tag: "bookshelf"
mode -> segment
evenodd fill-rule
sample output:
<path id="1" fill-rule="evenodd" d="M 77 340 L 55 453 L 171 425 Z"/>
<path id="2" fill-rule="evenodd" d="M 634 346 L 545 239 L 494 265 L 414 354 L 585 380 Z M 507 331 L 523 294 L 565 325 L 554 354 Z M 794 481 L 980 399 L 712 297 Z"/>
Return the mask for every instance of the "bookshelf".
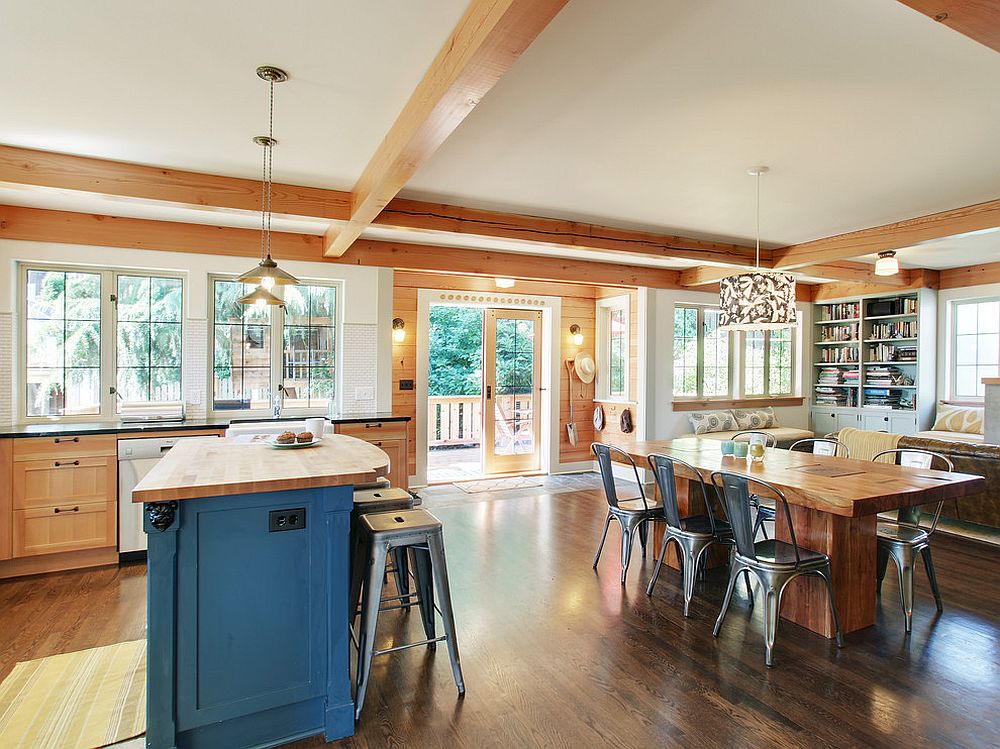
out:
<path id="1" fill-rule="evenodd" d="M 870 295 L 814 304 L 812 405 L 811 412 L 814 432 L 825 434 L 849 426 L 875 431 L 909 434 L 930 428 L 935 409 L 935 376 L 936 292 L 922 289 L 895 294 Z"/>

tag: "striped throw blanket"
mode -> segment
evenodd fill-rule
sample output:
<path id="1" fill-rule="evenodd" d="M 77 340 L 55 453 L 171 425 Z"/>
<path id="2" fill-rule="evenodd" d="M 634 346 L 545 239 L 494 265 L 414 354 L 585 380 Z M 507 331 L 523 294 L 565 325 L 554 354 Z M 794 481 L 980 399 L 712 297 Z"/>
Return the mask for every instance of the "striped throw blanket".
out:
<path id="1" fill-rule="evenodd" d="M 901 435 L 862 430 L 847 427 L 840 430 L 838 434 L 838 440 L 844 444 L 850 452 L 850 458 L 869 461 L 877 454 L 883 451 L 897 448 Z M 895 463 L 894 456 L 882 456 L 878 462 Z"/>

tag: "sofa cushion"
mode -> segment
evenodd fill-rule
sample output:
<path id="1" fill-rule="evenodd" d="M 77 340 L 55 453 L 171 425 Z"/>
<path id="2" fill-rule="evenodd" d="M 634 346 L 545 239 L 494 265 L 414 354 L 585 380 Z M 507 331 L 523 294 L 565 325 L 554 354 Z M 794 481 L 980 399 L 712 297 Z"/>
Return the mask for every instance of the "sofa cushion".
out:
<path id="1" fill-rule="evenodd" d="M 726 410 L 720 410 L 700 413 L 694 413 L 688 416 L 695 434 L 699 435 L 730 430 L 735 430 L 739 427 L 731 411 Z"/>
<path id="2" fill-rule="evenodd" d="M 736 420 L 737 426 L 741 429 L 753 429 L 753 430 L 774 428 L 779 426 L 778 422 L 772 407 L 768 407 L 761 409 L 734 409 L 732 412 Z"/>
<path id="3" fill-rule="evenodd" d="M 984 436 L 980 434 L 934 430 L 923 431 L 917 432 L 912 436 L 931 439 L 972 443 L 984 443 Z"/>
<path id="4" fill-rule="evenodd" d="M 931 431 L 968 433 L 982 435 L 984 431 L 984 407 L 950 405 L 939 401 L 935 422 Z"/>
<path id="5" fill-rule="evenodd" d="M 775 428 L 756 430 L 774 435 L 779 447 L 785 447 L 798 440 L 815 436 L 813 432 L 793 427 L 773 427 Z M 732 430 L 708 433 L 680 435 L 674 439 L 696 437 L 720 441 L 731 439 L 742 430 Z M 748 441 L 750 437 L 744 436 L 739 441 Z"/>

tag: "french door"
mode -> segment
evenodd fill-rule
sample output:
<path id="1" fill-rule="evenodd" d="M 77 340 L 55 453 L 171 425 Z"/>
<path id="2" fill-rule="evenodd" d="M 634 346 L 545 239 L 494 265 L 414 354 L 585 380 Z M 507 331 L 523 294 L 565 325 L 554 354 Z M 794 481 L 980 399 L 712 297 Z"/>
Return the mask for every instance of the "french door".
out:
<path id="1" fill-rule="evenodd" d="M 484 401 L 483 458 L 485 474 L 536 471 L 540 469 L 541 323 L 541 310 L 486 309 L 484 324 L 484 354 L 483 385 Z"/>

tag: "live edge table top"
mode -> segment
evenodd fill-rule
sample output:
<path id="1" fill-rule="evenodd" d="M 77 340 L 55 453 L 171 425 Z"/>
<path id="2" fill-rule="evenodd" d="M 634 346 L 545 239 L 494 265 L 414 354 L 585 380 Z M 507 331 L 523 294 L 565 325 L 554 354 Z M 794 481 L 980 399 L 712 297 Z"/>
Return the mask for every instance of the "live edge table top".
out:
<path id="1" fill-rule="evenodd" d="M 377 446 L 349 435 L 325 435 L 316 446 L 296 449 L 277 449 L 260 442 L 246 442 L 229 439 L 193 439 L 179 441 L 150 471 L 133 490 L 133 502 L 156 502 L 218 496 L 369 483 L 389 472 L 389 456 Z"/>
<path id="2" fill-rule="evenodd" d="M 696 438 L 683 438 L 673 440 L 641 441 L 621 446 L 641 468 L 646 467 L 647 456 L 653 453 L 664 454 L 684 461 L 695 467 L 707 483 L 713 471 L 726 471 L 741 474 L 770 483 L 782 490 L 789 503 L 844 517 L 861 517 L 907 506 L 919 505 L 976 494 L 985 489 L 985 478 L 974 475 L 908 467 L 773 448 L 768 448 L 763 463 L 750 463 L 747 459 L 721 455 L 720 441 Z M 683 478 L 687 471 L 678 466 L 677 475 Z"/>

